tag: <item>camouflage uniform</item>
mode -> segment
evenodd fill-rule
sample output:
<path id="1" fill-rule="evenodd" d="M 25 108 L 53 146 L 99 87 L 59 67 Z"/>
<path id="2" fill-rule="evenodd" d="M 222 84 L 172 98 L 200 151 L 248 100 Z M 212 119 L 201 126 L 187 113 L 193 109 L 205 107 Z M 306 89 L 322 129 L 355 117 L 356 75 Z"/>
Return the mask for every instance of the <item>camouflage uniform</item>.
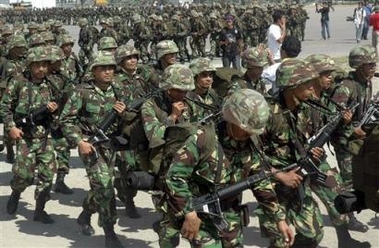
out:
<path id="1" fill-rule="evenodd" d="M 197 11 L 192 10 L 191 12 L 192 16 L 191 23 L 190 31 L 192 40 L 191 40 L 190 44 L 192 52 L 192 58 L 204 57 L 206 56 L 205 51 L 205 40 L 206 28 L 204 23 L 200 18 L 199 13 L 195 12 Z"/>
<path id="2" fill-rule="evenodd" d="M 111 160 L 111 151 L 101 144 L 96 147 L 98 158 L 94 160 L 95 153 L 93 152 L 87 156 L 79 154 L 85 166 L 90 185 L 90 189 L 86 197 L 83 202 L 83 210 L 77 221 L 83 228 L 83 234 L 90 235 L 94 232 L 90 224 L 90 218 L 93 213 L 98 212 L 99 216 L 98 225 L 104 229 L 107 246 L 114 242 L 114 247 L 120 247 L 121 245 L 114 232 L 113 227 L 117 220 L 115 198 L 113 186 L 114 170 L 113 160 Z M 108 82 L 103 86 L 108 88 L 102 91 L 94 80 L 89 83 L 78 87 L 69 98 L 61 114 L 60 119 L 64 136 L 68 139 L 69 143 L 76 145 L 88 136 L 94 135 L 96 131 L 96 127 L 104 116 L 113 111 L 113 107 L 117 100 L 123 101 L 124 97 L 121 87 L 114 82 Z M 93 62 L 91 63 L 90 70 L 98 66 L 117 66 L 112 53 L 104 51 L 99 51 L 95 56 Z M 114 123 L 108 130 L 104 130 L 109 138 L 116 131 L 118 124 Z"/>
<path id="3" fill-rule="evenodd" d="M 318 74 L 310 64 L 296 59 L 284 60 L 277 72 L 277 83 L 281 91 L 278 101 L 274 98 L 270 104 L 271 112 L 271 117 L 268 123 L 265 131 L 262 137 L 264 144 L 264 150 L 270 164 L 275 168 L 279 169 L 283 167 L 297 162 L 303 152 L 301 149 L 306 143 L 306 139 L 309 135 L 308 130 L 304 127 L 304 123 L 309 123 L 309 117 L 301 111 L 302 107 L 301 102 L 297 101 L 297 105 L 293 111 L 289 110 L 283 103 L 286 91 L 308 83 L 312 80 L 318 78 Z M 279 202 L 281 210 L 285 213 L 287 222 L 293 224 L 297 233 L 295 238 L 294 247 L 316 247 L 323 237 L 323 224 L 320 211 L 315 200 L 312 198 L 308 180 L 305 179 L 299 187 L 303 187 L 304 195 L 302 199 L 296 188 L 291 188 L 276 180 L 273 183 Z M 262 233 L 270 239 L 270 247 L 287 247 L 282 238 L 278 236 L 276 224 L 275 224 L 261 212 L 260 207 L 255 211 L 258 215 Z"/>
<path id="4" fill-rule="evenodd" d="M 20 195 L 29 185 L 36 184 L 35 196 L 36 202 L 36 209 L 34 215 L 34 220 L 49 224 L 54 222 L 44 210 L 45 204 L 50 198 L 50 191 L 55 170 L 56 170 L 56 163 L 49 128 L 49 119 L 51 115 L 46 105 L 50 102 L 53 102 L 53 97 L 45 77 L 42 78 L 37 82 L 32 81 L 31 74 L 36 72 L 26 71 L 10 80 L 1 103 L 1 114 L 4 119 L 5 125 L 5 132 L 9 132 L 15 128 L 21 129 L 24 133 L 21 138 L 17 143 L 16 163 L 13 167 L 14 176 L 11 182 L 12 193 L 9 199 L 7 207 L 7 212 L 12 215 L 16 212 Z M 27 57 L 27 67 L 32 68 L 33 63 L 37 63 L 46 62 L 50 60 L 43 48 L 37 47 L 29 50 Z M 22 118 L 26 118 L 31 112 L 43 107 L 43 114 L 38 117 L 40 121 L 29 121 L 21 122 Z"/>
<path id="5" fill-rule="evenodd" d="M 187 38 L 189 30 L 185 23 L 182 21 L 178 15 L 174 15 L 172 18 L 172 27 L 173 25 L 172 32 L 172 36 L 173 40 L 176 44 L 178 46 L 180 62 L 184 62 L 186 58 L 187 59 L 190 60 L 188 51 L 187 46 Z"/>
<path id="6" fill-rule="evenodd" d="M 88 24 L 88 20 L 85 18 L 80 18 L 78 22 L 80 28 L 79 35 L 78 44 L 80 48 L 78 56 L 79 56 L 80 61 L 83 68 L 87 66 L 91 59 L 93 46 L 96 41 L 94 40 L 93 33 L 91 29 Z"/>
<path id="7" fill-rule="evenodd" d="M 101 39 L 103 37 L 113 37 L 116 41 L 116 42 L 118 41 L 118 37 L 117 33 L 113 28 L 113 19 L 111 18 L 107 18 L 102 24 L 103 28 L 100 31 L 99 35 L 99 39 Z"/>
<path id="8" fill-rule="evenodd" d="M 360 67 L 366 64 L 376 63 L 375 50 L 372 46 L 368 45 L 364 46 L 360 46 L 352 49 L 349 55 L 349 64 L 351 68 L 355 68 L 356 70 L 349 73 L 348 77 L 342 80 L 341 84 L 335 88 L 332 99 L 343 106 L 348 106 L 354 101 L 361 103 L 357 108 L 353 116 L 351 124 L 339 130 L 332 139 L 332 144 L 334 148 L 342 179 L 345 186 L 348 186 L 352 184 L 352 168 L 351 164 L 352 160 L 352 154 L 346 149 L 346 145 L 349 138 L 353 133 L 353 129 L 362 118 L 367 109 L 370 100 L 372 96 L 372 85 L 371 78 L 363 79 Z"/>
<path id="9" fill-rule="evenodd" d="M 143 63 L 147 63 L 150 59 L 150 55 L 148 52 L 148 46 L 152 38 L 152 32 L 149 27 L 148 27 L 144 24 L 143 24 L 140 16 L 137 16 L 133 18 L 134 20 L 133 39 L 135 43 L 135 46 L 137 49 L 141 54 L 141 59 Z"/>
<path id="10" fill-rule="evenodd" d="M 75 41 L 74 40 L 70 35 L 64 35 L 59 38 L 58 46 L 61 48 L 64 46 L 70 46 L 72 51 L 67 54 L 65 52 L 65 57 L 62 61 L 62 68 L 61 70 L 64 75 L 67 75 L 70 80 L 76 82 L 76 84 L 78 84 L 83 73 L 83 70 L 80 64 L 80 62 L 78 58 L 74 52 L 73 53 L 72 48 L 73 46 Z"/>
<path id="11" fill-rule="evenodd" d="M 217 13 L 212 12 L 210 15 L 209 29 L 210 35 L 210 50 L 209 55 L 211 59 L 214 57 L 220 57 L 220 47 L 218 43 L 220 33 L 222 29 L 222 24 L 220 20 L 218 18 L 216 14 Z"/>
<path id="12" fill-rule="evenodd" d="M 255 90 L 264 95 L 267 94 L 265 82 L 263 81 L 261 76 L 263 71 L 263 68 L 269 64 L 268 57 L 268 52 L 263 48 L 247 48 L 242 55 L 242 66 L 247 69 L 242 79 L 237 78 L 234 82 L 230 85 L 229 92 L 233 92 L 237 90 L 242 88 L 246 88 Z M 254 74 L 255 78 L 252 80 L 248 75 Z"/>

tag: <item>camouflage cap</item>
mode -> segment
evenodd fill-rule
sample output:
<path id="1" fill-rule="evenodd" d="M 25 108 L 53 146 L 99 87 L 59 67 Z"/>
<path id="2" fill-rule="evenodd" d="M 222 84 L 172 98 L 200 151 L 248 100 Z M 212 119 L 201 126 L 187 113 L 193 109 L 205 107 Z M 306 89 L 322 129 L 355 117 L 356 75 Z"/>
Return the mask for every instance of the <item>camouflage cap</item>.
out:
<path id="1" fill-rule="evenodd" d="M 118 47 L 116 40 L 112 37 L 102 37 L 99 41 L 98 50 L 102 50 L 116 48 Z"/>
<path id="2" fill-rule="evenodd" d="M 249 69 L 249 68 L 258 67 L 264 67 L 269 64 L 268 55 L 269 57 L 267 50 L 263 49 L 253 48 L 249 48 L 244 51 L 242 55 L 242 59 L 241 63 L 243 67 Z"/>
<path id="3" fill-rule="evenodd" d="M 34 33 L 36 34 L 31 35 L 29 39 L 29 46 L 31 47 L 40 46 L 45 44 L 45 41 L 42 35 L 38 33 Z"/>
<path id="4" fill-rule="evenodd" d="M 242 129 L 250 134 L 261 134 L 263 131 L 268 120 L 269 114 L 269 107 L 263 95 L 254 90 L 248 89 L 241 89 L 236 91 L 226 99 L 222 107 L 222 115 L 225 120 L 234 124 L 238 126 Z"/>
<path id="5" fill-rule="evenodd" d="M 93 55 L 93 59 L 89 67 L 89 69 L 91 72 L 93 68 L 97 66 L 102 66 L 111 65 L 116 67 L 117 64 L 116 63 L 113 53 L 112 53 L 109 51 L 98 51 Z"/>
<path id="6" fill-rule="evenodd" d="M 7 45 L 8 51 L 12 49 L 12 48 L 19 47 L 23 47 L 28 48 L 28 44 L 24 37 L 24 35 L 18 34 L 16 34 L 11 37 Z"/>
<path id="7" fill-rule="evenodd" d="M 50 57 L 50 60 L 53 62 L 59 61 L 63 59 L 64 59 L 65 56 L 63 51 L 60 47 L 56 46 L 47 46 L 46 49 Z"/>
<path id="8" fill-rule="evenodd" d="M 37 29 L 38 27 L 38 25 L 34 22 L 30 22 L 29 24 L 28 22 L 27 28 L 30 29 Z"/>
<path id="9" fill-rule="evenodd" d="M 337 68 L 334 61 L 330 56 L 323 54 L 314 54 L 309 56 L 304 60 L 312 64 L 313 66 L 319 74 L 320 74 L 327 71 L 335 71 Z"/>
<path id="10" fill-rule="evenodd" d="M 71 36 L 67 34 L 64 34 L 58 38 L 58 43 L 59 47 L 61 47 L 66 44 L 70 44 L 74 45 L 75 41 Z"/>
<path id="11" fill-rule="evenodd" d="M 123 45 L 119 47 L 118 47 L 115 54 L 116 62 L 118 64 L 122 63 L 123 59 L 127 57 L 133 55 L 137 55 L 138 57 L 140 53 L 139 52 L 134 46 L 128 45 Z"/>
<path id="12" fill-rule="evenodd" d="M 162 58 L 163 56 L 167 54 L 178 53 L 179 51 L 179 50 L 175 42 L 171 40 L 164 40 L 159 42 L 158 42 L 156 46 L 157 58 L 158 59 Z"/>
<path id="13" fill-rule="evenodd" d="M 190 91 L 195 89 L 194 81 L 192 72 L 187 66 L 180 64 L 176 64 L 169 66 L 164 70 L 162 82 L 158 86 L 164 90 L 174 89 L 177 89 L 185 91 Z"/>
<path id="14" fill-rule="evenodd" d="M 26 58 L 26 63 L 28 67 L 31 63 L 35 62 L 50 61 L 51 59 L 50 55 L 47 52 L 46 48 L 44 47 L 33 47 L 28 50 Z"/>
<path id="15" fill-rule="evenodd" d="M 88 20 L 85 18 L 80 18 L 78 21 L 78 25 L 81 27 L 83 27 L 87 25 L 88 25 Z"/>
<path id="16" fill-rule="evenodd" d="M 13 28 L 7 25 L 2 29 L 1 36 L 12 35 L 14 32 Z"/>
<path id="17" fill-rule="evenodd" d="M 188 67 L 190 68 L 194 76 L 196 76 L 205 71 L 210 72 L 214 72 L 216 71 L 216 67 L 212 65 L 211 60 L 207 58 L 199 58 L 192 60 Z"/>
<path id="18" fill-rule="evenodd" d="M 313 66 L 309 63 L 299 59 L 285 59 L 282 63 L 277 70 L 276 75 L 276 83 L 279 89 L 283 89 L 296 88 L 297 86 L 319 77 L 319 75 Z"/>
<path id="19" fill-rule="evenodd" d="M 349 56 L 349 66 L 356 69 L 365 64 L 374 63 L 376 63 L 376 52 L 374 47 L 370 45 L 363 45 L 354 48 L 350 51 Z"/>

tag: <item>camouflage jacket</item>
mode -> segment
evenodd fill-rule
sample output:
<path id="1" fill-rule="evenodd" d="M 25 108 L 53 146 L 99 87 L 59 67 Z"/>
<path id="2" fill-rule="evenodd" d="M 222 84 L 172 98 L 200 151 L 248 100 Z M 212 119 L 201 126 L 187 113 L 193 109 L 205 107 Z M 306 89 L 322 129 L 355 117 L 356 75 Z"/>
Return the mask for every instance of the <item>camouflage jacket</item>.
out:
<path id="1" fill-rule="evenodd" d="M 257 81 L 253 82 L 246 76 L 246 74 L 241 78 L 235 77 L 233 81 L 229 87 L 229 90 L 228 95 L 240 89 L 252 89 L 257 91 L 263 95 L 267 95 L 266 87 L 264 82 L 263 82 L 262 78 L 259 78 Z"/>
<path id="2" fill-rule="evenodd" d="M 83 134 L 90 135 L 95 134 L 97 127 L 110 112 L 113 111 L 113 107 L 117 100 L 124 101 L 125 94 L 118 84 L 113 82 L 106 91 L 103 91 L 91 82 L 88 84 L 76 86 L 76 88 L 70 96 L 67 101 L 60 116 L 60 122 L 62 126 L 62 131 L 64 135 L 70 143 L 75 145 L 85 137 Z M 107 136 L 114 133 L 119 130 L 117 123 L 115 123 L 106 132 Z"/>
<path id="3" fill-rule="evenodd" d="M 39 83 L 31 83 L 29 74 L 27 71 L 22 74 L 20 74 L 10 80 L 4 94 L 0 105 L 1 115 L 4 119 L 5 131 L 8 132 L 11 128 L 16 126 L 16 121 L 30 114 L 32 111 L 44 106 L 49 102 L 55 101 L 50 87 L 46 79 L 43 80 Z M 43 138 L 46 134 L 46 126 L 42 125 L 38 125 L 33 137 Z"/>
<path id="4" fill-rule="evenodd" d="M 79 47 L 80 47 L 85 50 L 90 51 L 91 51 L 96 41 L 94 40 L 93 33 L 90 27 L 88 25 L 80 29 L 78 43 Z"/>
<path id="5" fill-rule="evenodd" d="M 83 74 L 83 69 L 80 64 L 78 57 L 72 52 L 70 55 L 62 60 L 61 70 L 62 74 L 67 75 L 71 81 L 78 83 L 80 78 Z"/>
<path id="6" fill-rule="evenodd" d="M 104 29 L 100 29 L 102 30 L 100 31 L 98 40 L 99 40 L 104 37 L 112 37 L 116 40 L 117 44 L 119 40 L 117 32 L 112 28 L 102 28 Z"/>

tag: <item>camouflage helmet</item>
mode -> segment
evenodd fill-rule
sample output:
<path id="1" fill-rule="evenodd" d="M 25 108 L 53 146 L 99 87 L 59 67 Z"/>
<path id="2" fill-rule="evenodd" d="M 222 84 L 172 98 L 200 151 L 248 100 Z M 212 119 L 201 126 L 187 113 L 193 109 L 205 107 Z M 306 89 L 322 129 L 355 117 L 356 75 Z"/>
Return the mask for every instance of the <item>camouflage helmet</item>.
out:
<path id="1" fill-rule="evenodd" d="M 143 20 L 142 19 L 140 15 L 136 13 L 137 14 L 134 14 L 132 18 L 134 23 L 139 23 Z"/>
<path id="2" fill-rule="evenodd" d="M 35 62 L 50 61 L 51 59 L 51 58 L 46 50 L 46 48 L 44 47 L 33 47 L 28 50 L 26 58 L 26 64 L 28 67 L 31 63 Z"/>
<path id="3" fill-rule="evenodd" d="M 99 41 L 98 50 L 102 50 L 116 48 L 118 47 L 116 40 L 112 37 L 102 37 Z"/>
<path id="4" fill-rule="evenodd" d="M 62 23 L 59 21 L 55 21 L 53 24 L 54 27 L 62 27 Z"/>
<path id="5" fill-rule="evenodd" d="M 113 22 L 119 24 L 117 23 L 121 23 L 122 20 L 120 16 L 116 15 L 118 16 L 113 16 Z"/>
<path id="6" fill-rule="evenodd" d="M 16 47 L 21 47 L 28 48 L 28 46 L 27 42 L 24 37 L 24 35 L 18 34 L 16 34 L 11 37 L 7 45 L 8 49 L 9 49 L 8 51 Z"/>
<path id="7" fill-rule="evenodd" d="M 47 49 L 49 56 L 50 54 L 50 60 L 53 62 L 59 61 L 64 59 L 65 56 L 63 51 L 60 47 L 56 46 L 47 46 L 46 51 Z"/>
<path id="8" fill-rule="evenodd" d="M 31 47 L 40 46 L 45 44 L 45 41 L 42 35 L 38 33 L 31 35 L 29 39 L 29 46 Z"/>
<path id="9" fill-rule="evenodd" d="M 174 20 L 179 21 L 179 19 L 180 19 L 178 15 L 176 15 L 176 14 L 172 16 L 171 19 Z"/>
<path id="10" fill-rule="evenodd" d="M 138 57 L 140 53 L 139 52 L 134 46 L 128 45 L 123 45 L 119 47 L 118 47 L 115 54 L 116 62 L 118 64 L 122 63 L 122 62 L 124 59 L 125 58 L 132 55 L 137 55 Z"/>
<path id="11" fill-rule="evenodd" d="M 269 107 L 263 95 L 254 90 L 250 89 L 241 89 L 236 91 L 226 99 L 222 107 L 222 115 L 225 120 L 234 124 L 238 126 L 245 131 L 251 134 L 261 134 L 263 131 L 268 120 L 269 114 Z"/>
<path id="12" fill-rule="evenodd" d="M 163 57 L 163 56 L 167 54 L 178 53 L 179 51 L 179 50 L 175 42 L 171 40 L 165 40 L 158 42 L 156 46 L 157 58 L 158 60 Z"/>
<path id="13" fill-rule="evenodd" d="M 194 77 L 198 75 L 203 72 L 215 72 L 216 70 L 216 69 L 212 64 L 210 59 L 206 58 L 199 58 L 192 60 L 188 67 L 190 68 L 192 72 Z"/>
<path id="14" fill-rule="evenodd" d="M 296 88 L 297 86 L 319 77 L 319 75 L 313 66 L 309 63 L 299 59 L 285 59 L 282 63 L 277 70 L 276 75 L 276 83 L 279 89 L 285 89 Z"/>
<path id="15" fill-rule="evenodd" d="M 27 25 L 27 29 L 37 29 L 38 27 L 38 26 L 35 22 L 31 22 Z"/>
<path id="16" fill-rule="evenodd" d="M 107 22 L 107 18 L 103 16 L 103 18 L 102 16 L 99 20 L 99 25 L 104 24 L 108 23 Z"/>
<path id="17" fill-rule="evenodd" d="M 43 36 L 45 42 L 55 41 L 55 39 L 54 35 L 51 31 L 47 31 L 42 33 L 41 32 L 42 38 Z"/>
<path id="18" fill-rule="evenodd" d="M 164 90 L 175 89 L 186 91 L 190 91 L 195 89 L 194 81 L 192 71 L 187 66 L 180 64 L 173 64 L 175 65 L 168 66 L 164 71 L 162 81 L 159 85 L 160 88 Z"/>
<path id="19" fill-rule="evenodd" d="M 114 22 L 112 17 L 110 17 L 105 20 L 105 24 L 109 26 L 109 27 L 113 27 L 114 26 Z"/>
<path id="20" fill-rule="evenodd" d="M 85 18 L 80 18 L 78 21 L 78 25 L 81 27 L 83 27 L 87 25 L 88 25 L 88 20 Z"/>
<path id="21" fill-rule="evenodd" d="M 354 48 L 350 51 L 349 56 L 349 66 L 352 68 L 356 69 L 365 64 L 374 63 L 376 63 L 376 54 L 375 49 L 373 46 L 369 45 L 363 45 Z"/>
<path id="22" fill-rule="evenodd" d="M 43 32 L 47 31 L 46 25 L 42 23 L 43 24 L 39 24 L 37 28 L 38 33 L 39 32 Z"/>
<path id="23" fill-rule="evenodd" d="M 61 47 L 66 44 L 70 44 L 74 45 L 75 41 L 71 36 L 67 34 L 63 34 L 63 35 L 59 37 L 58 42 L 59 47 Z"/>
<path id="24" fill-rule="evenodd" d="M 335 71 L 337 68 L 334 61 L 330 56 L 323 54 L 314 54 L 309 56 L 304 60 L 312 64 L 313 66 L 319 74 L 320 74 L 327 71 Z"/>
<path id="25" fill-rule="evenodd" d="M 241 63 L 244 68 L 249 69 L 255 67 L 263 67 L 269 64 L 268 56 L 269 56 L 268 52 L 264 49 L 253 48 L 249 48 L 244 51 L 242 55 L 242 59 Z"/>
<path id="26" fill-rule="evenodd" d="M 91 72 L 93 68 L 97 66 L 102 66 L 111 65 L 116 67 L 117 64 L 116 63 L 113 53 L 109 51 L 97 51 L 93 56 L 92 62 L 91 63 L 89 67 L 89 69 Z"/>
<path id="27" fill-rule="evenodd" d="M 14 32 L 13 28 L 7 25 L 2 29 L 1 36 L 12 35 Z"/>

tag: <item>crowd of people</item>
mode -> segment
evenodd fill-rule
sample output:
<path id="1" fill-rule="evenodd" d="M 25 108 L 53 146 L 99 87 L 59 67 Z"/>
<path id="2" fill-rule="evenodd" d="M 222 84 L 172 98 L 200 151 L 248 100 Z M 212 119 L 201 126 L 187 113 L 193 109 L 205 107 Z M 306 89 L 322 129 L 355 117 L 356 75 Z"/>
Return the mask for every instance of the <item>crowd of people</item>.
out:
<path id="1" fill-rule="evenodd" d="M 146 20 L 142 14 L 132 14 L 131 23 L 114 30 L 114 25 L 120 17 L 111 15 L 116 9 L 102 10 L 110 15 L 99 20 L 102 30 L 96 33 L 88 18 L 82 16 L 76 21 L 80 27 L 78 42 L 80 49 L 78 57 L 72 50 L 76 40 L 64 29 L 61 21 L 52 21 L 50 25 L 29 23 L 27 33 L 17 24 L 2 27 L 0 119 L 4 122 L 4 145 L 7 152 L 6 161 L 13 164 L 13 177 L 10 183 L 11 191 L 6 208 L 8 215 L 16 215 L 21 194 L 28 186 L 35 185 L 35 208 L 33 221 L 51 225 L 55 221 L 47 212 L 51 189 L 62 194 L 75 193 L 64 181 L 70 170 L 70 149 L 77 148 L 87 174 L 90 188 L 82 204 L 82 211 L 77 219 L 84 235 L 91 236 L 95 233 L 91 220 L 93 213 L 99 213 L 98 225 L 104 229 L 106 247 L 123 247 L 113 228 L 117 223 L 116 198 L 125 203 L 126 215 L 131 218 L 141 218 L 134 199 L 139 190 L 155 190 L 152 198 L 155 208 L 163 216 L 151 226 L 158 235 L 160 247 L 178 247 L 181 237 L 188 240 L 192 247 L 243 247 L 243 227 L 248 225 L 249 209 L 243 204 L 241 190 L 215 202 L 210 211 L 221 211 L 217 213 L 202 211 L 200 197 L 211 194 L 254 176 L 261 178 L 250 187 L 259 205 L 254 211 L 258 217 L 262 235 L 268 239 L 271 247 L 317 247 L 323 237 L 323 222 L 319 208 L 313 197 L 312 191 L 318 196 L 326 208 L 337 235 L 338 247 L 371 247 L 368 242 L 354 240 L 348 231 L 368 232 L 368 226 L 356 219 L 353 213 L 339 214 L 333 202 L 338 193 L 352 188 L 352 153 L 346 149 L 349 139 L 363 139 L 367 134 L 358 124 L 365 114 L 372 96 L 372 79 L 375 73 L 377 57 L 375 47 L 364 45 L 353 48 L 349 55 L 350 72 L 342 73 L 329 55 L 315 54 L 303 60 L 296 58 L 301 51 L 302 36 L 291 30 L 291 16 L 281 10 L 273 10 L 271 21 L 265 25 L 265 36 L 262 40 L 257 32 L 251 37 L 254 42 L 250 43 L 237 19 L 242 16 L 233 12 L 253 13 L 259 6 L 243 9 L 212 10 L 207 17 L 220 21 L 215 40 L 212 44 L 212 32 L 206 31 L 200 9 L 192 9 L 188 17 L 178 10 L 168 8 L 176 36 L 167 35 L 163 28 L 166 18 L 153 12 Z M 330 166 L 322 147 L 310 146 L 308 139 L 322 130 L 336 115 L 341 116 L 336 129 L 330 134 L 340 172 Z M 334 180 L 315 180 L 304 172 L 300 163 L 305 158 L 317 168 L 317 175 L 321 178 L 328 176 Z M 189 55 L 185 47 L 189 31 L 193 47 L 188 66 L 182 63 Z M 224 67 L 216 69 L 212 62 L 213 56 L 221 56 Z M 206 54 L 204 42 L 207 35 L 211 40 L 211 54 Z M 272 88 L 267 90 L 267 80 L 271 82 Z M 153 24 L 152 30 L 147 26 L 148 20 Z M 267 38 L 269 47 L 261 43 Z M 292 12 L 297 10 L 297 5 L 290 8 Z M 131 38 L 135 45 L 126 44 Z M 156 63 L 148 64 L 152 57 Z"/>

